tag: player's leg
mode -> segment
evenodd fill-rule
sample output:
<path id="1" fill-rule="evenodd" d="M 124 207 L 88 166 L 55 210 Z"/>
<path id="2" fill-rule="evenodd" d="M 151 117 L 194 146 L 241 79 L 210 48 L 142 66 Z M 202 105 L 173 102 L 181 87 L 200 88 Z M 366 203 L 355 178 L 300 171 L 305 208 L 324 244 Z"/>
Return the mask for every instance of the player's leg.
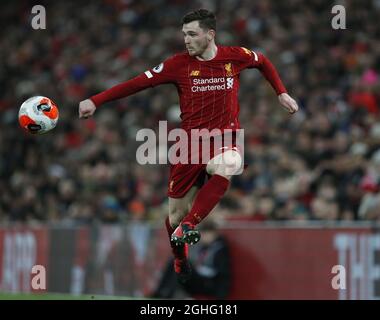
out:
<path id="1" fill-rule="evenodd" d="M 173 198 L 169 197 L 169 215 L 166 219 L 165 223 L 169 238 L 170 243 L 175 260 L 174 261 L 174 267 L 175 271 L 179 276 L 179 280 L 186 281 L 190 277 L 191 271 L 189 263 L 187 259 L 188 257 L 188 244 L 181 242 L 178 243 L 172 240 L 171 238 L 176 228 L 180 223 L 184 216 L 188 213 L 191 208 L 194 199 L 199 187 L 193 186 L 186 194 L 183 198 Z"/>
<path id="2" fill-rule="evenodd" d="M 199 190 L 198 186 L 193 186 L 185 196 L 185 197 L 178 199 L 173 198 L 169 198 L 169 212 L 170 226 L 173 227 L 173 231 L 171 234 L 171 244 L 177 247 L 181 247 L 185 246 L 186 251 L 187 249 L 185 238 L 189 236 L 196 236 L 196 234 L 192 235 L 193 231 L 192 228 L 188 230 L 186 225 L 182 227 L 181 222 L 191 209 L 196 195 Z"/>
<path id="3" fill-rule="evenodd" d="M 199 241 L 200 235 L 198 231 L 193 228 L 198 224 L 208 215 L 221 199 L 227 190 L 232 176 L 240 173 L 242 169 L 242 157 L 235 147 L 223 153 L 218 155 L 211 159 L 207 165 L 206 170 L 212 177 L 200 189 L 195 198 L 191 209 L 182 221 L 181 225 L 183 230 L 183 238 L 182 240 L 190 244 L 194 244 Z"/>
<path id="4" fill-rule="evenodd" d="M 182 198 L 175 198 L 169 197 L 169 214 L 168 221 L 173 229 L 174 229 L 179 225 L 183 218 L 184 218 L 191 208 L 195 197 L 199 189 L 200 188 L 196 186 L 192 186 L 189 190 Z"/>

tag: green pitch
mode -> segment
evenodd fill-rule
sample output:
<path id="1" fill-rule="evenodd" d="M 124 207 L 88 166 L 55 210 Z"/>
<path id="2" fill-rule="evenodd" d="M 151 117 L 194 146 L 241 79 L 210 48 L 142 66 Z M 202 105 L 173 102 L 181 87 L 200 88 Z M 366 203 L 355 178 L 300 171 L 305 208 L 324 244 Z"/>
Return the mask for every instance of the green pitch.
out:
<path id="1" fill-rule="evenodd" d="M 69 294 L 41 293 L 29 293 L 31 294 L 23 293 L 0 293 L 0 300 L 125 300 L 138 299 L 131 297 L 113 296 L 101 295 L 73 295 Z"/>

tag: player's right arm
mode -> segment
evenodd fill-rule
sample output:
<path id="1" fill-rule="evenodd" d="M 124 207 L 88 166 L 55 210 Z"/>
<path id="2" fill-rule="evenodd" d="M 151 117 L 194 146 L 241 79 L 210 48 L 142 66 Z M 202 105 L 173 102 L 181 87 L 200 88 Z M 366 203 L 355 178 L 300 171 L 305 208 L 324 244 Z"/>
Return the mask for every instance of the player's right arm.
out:
<path id="1" fill-rule="evenodd" d="M 93 115 L 98 107 L 104 103 L 126 97 L 134 94 L 144 89 L 166 83 L 175 83 L 178 72 L 178 63 L 175 55 L 154 68 L 146 71 L 136 77 L 97 94 L 79 103 L 79 118 L 87 118 Z"/>
<path id="2" fill-rule="evenodd" d="M 91 99 L 87 99 L 85 100 L 84 100 L 79 103 L 79 118 L 87 118 L 91 116 L 95 113 L 96 109 L 96 105 L 94 103 Z"/>

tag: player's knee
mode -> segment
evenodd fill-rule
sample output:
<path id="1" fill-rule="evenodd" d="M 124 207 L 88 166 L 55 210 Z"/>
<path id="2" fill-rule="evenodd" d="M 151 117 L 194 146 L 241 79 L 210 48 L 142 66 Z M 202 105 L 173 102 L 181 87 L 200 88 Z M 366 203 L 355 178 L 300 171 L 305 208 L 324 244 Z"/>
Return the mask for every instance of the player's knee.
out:
<path id="1" fill-rule="evenodd" d="M 222 154 L 218 155 L 216 159 L 208 165 L 207 171 L 211 174 L 217 174 L 228 178 L 234 175 L 239 175 L 242 171 L 242 157 L 237 151 L 233 150 L 228 150 Z"/>

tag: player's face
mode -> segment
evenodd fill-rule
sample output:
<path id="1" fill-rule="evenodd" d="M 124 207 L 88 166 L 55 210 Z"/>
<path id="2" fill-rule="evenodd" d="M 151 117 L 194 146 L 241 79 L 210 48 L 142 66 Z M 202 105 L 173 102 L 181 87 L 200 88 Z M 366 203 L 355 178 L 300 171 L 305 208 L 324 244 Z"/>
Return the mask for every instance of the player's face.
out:
<path id="1" fill-rule="evenodd" d="M 184 36 L 184 42 L 190 56 L 198 56 L 202 55 L 207 48 L 212 38 L 209 31 L 204 30 L 199 27 L 199 21 L 193 21 L 183 25 L 182 31 Z"/>

